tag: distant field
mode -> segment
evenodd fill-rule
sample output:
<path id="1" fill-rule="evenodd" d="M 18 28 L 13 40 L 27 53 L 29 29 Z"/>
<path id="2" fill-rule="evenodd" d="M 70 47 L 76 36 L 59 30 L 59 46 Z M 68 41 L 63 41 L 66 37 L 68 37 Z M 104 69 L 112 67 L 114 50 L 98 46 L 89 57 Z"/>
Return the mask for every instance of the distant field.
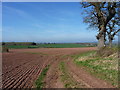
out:
<path id="1" fill-rule="evenodd" d="M 42 44 L 40 45 L 39 46 L 39 47 L 52 48 L 68 48 L 81 47 L 89 47 L 87 45 L 75 44 Z M 89 44 L 89 46 L 90 46 L 90 45 Z"/>
<path id="2" fill-rule="evenodd" d="M 73 48 L 86 47 L 94 47 L 94 45 L 89 45 L 75 44 L 41 44 L 37 45 L 5 45 L 6 47 L 11 48 Z"/>
<path id="3" fill-rule="evenodd" d="M 38 46 L 34 46 L 26 45 L 8 45 L 4 46 L 11 49 L 12 48 L 18 49 L 21 48 L 38 48 Z"/>

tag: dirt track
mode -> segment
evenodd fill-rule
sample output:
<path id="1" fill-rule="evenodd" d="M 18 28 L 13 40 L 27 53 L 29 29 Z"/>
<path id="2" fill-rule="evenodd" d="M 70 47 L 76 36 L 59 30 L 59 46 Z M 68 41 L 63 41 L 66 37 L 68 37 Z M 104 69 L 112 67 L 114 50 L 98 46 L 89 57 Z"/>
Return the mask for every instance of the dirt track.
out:
<path id="1" fill-rule="evenodd" d="M 75 80 L 78 79 L 77 82 L 81 82 L 85 84 L 87 88 L 105 88 L 105 87 L 109 88 L 113 87 L 111 85 L 90 75 L 91 74 L 87 73 L 83 70 L 77 67 L 72 63 L 71 58 L 67 57 L 68 58 L 63 58 L 64 55 L 71 55 L 80 53 L 85 52 L 90 50 L 94 50 L 97 48 L 91 47 L 89 48 L 48 48 L 30 49 L 13 49 L 8 53 L 3 53 L 3 75 L 2 73 L 3 81 L 3 88 L 31 88 L 35 87 L 34 82 L 35 84 L 35 81 L 38 77 L 40 74 L 42 70 L 46 65 L 50 64 L 50 68 L 45 79 L 46 84 L 45 87 L 48 88 L 63 88 L 64 86 L 62 82 L 60 81 L 60 77 L 58 68 L 58 64 L 62 61 L 64 61 L 67 63 L 67 67 L 69 67 L 69 71 Z M 79 72 L 76 72 L 77 71 Z"/>

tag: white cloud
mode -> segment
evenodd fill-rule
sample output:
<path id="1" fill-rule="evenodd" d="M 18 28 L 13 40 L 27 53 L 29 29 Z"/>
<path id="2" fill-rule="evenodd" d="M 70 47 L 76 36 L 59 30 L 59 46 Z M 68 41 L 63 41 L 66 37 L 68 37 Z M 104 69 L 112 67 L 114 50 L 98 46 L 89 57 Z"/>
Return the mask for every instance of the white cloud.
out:
<path id="1" fill-rule="evenodd" d="M 43 25 L 39 24 L 33 24 L 33 26 L 39 28 L 43 28 Z"/>
<path id="2" fill-rule="evenodd" d="M 29 15 L 25 12 L 21 10 L 14 8 L 6 6 L 2 6 L 5 8 L 9 11 L 15 12 L 20 15 L 23 16 L 27 16 Z"/>
<path id="3" fill-rule="evenodd" d="M 32 23 L 32 21 L 36 21 L 38 19 L 36 19 L 27 12 L 19 9 L 8 6 L 3 5 L 3 8 L 6 8 L 3 10 L 9 14 L 10 13 L 15 13 L 17 17 L 18 16 L 19 16 L 25 19 L 27 19 L 31 21 Z"/>

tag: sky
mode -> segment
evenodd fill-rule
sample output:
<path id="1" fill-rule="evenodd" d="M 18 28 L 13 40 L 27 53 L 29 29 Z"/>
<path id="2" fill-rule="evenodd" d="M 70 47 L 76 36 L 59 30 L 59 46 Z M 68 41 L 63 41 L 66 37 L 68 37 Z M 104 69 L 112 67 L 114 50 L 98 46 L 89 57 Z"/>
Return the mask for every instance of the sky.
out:
<path id="1" fill-rule="evenodd" d="M 97 41 L 95 36 L 97 35 L 97 30 L 89 29 L 87 24 L 83 23 L 83 15 L 81 14 L 83 11 L 83 9 L 81 7 L 79 2 L 3 2 L 2 5 L 2 41 L 7 42 L 48 42 L 65 43 L 86 42 L 95 42 Z"/>

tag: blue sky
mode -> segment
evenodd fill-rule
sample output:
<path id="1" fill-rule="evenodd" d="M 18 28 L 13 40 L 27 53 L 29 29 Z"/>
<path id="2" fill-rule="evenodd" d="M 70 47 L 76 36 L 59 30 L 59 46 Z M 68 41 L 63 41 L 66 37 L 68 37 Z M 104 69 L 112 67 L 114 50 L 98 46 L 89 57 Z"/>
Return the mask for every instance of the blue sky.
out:
<path id="1" fill-rule="evenodd" d="M 78 1 L 74 3 L 72 2 L 15 2 L 4 2 L 2 5 L 2 12 L 3 18 L 2 16 L 3 21 L 2 23 L 3 29 L 2 33 L 3 37 L 3 41 L 15 42 L 16 41 L 24 42 L 28 41 L 41 42 L 59 42 L 57 43 L 64 42 L 92 42 L 97 41 L 96 38 L 97 31 L 90 29 L 88 31 L 88 25 L 84 23 L 83 22 L 83 16 L 81 15 L 82 9 Z"/>

